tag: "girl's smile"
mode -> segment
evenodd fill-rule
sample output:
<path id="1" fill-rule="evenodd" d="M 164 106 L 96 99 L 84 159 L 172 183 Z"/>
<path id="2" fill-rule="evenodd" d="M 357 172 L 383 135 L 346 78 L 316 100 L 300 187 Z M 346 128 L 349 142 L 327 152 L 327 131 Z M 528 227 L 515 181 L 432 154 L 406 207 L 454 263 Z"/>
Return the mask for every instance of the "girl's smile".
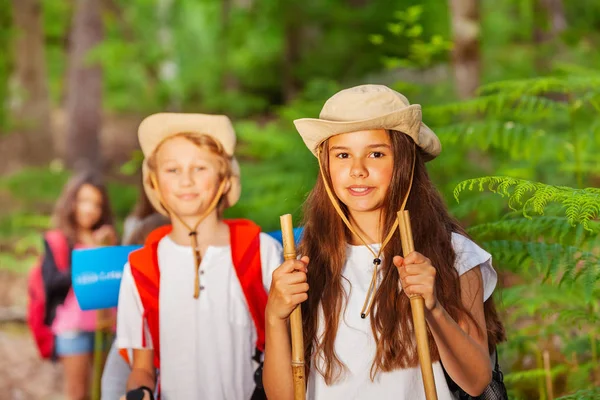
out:
<path id="1" fill-rule="evenodd" d="M 350 214 L 374 212 L 378 212 L 384 201 L 393 174 L 394 160 L 391 149 L 391 143 L 388 133 L 382 129 L 375 129 L 341 134 L 331 137 L 328 142 L 329 154 L 329 171 L 332 183 L 332 188 L 339 200 L 347 206 Z"/>

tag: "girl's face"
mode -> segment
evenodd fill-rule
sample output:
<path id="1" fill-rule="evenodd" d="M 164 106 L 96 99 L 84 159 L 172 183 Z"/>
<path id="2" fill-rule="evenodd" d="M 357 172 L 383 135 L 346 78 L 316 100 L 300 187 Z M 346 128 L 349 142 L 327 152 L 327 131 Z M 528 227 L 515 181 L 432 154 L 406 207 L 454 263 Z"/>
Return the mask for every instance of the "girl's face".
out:
<path id="1" fill-rule="evenodd" d="M 163 143 L 159 148 L 156 155 L 156 174 L 159 188 L 162 198 L 173 211 L 181 217 L 195 216 L 200 214 L 206 209 L 213 199 L 221 182 L 219 174 L 221 167 L 220 157 L 207 149 L 196 146 L 186 138 L 180 137 L 175 137 Z"/>
<path id="2" fill-rule="evenodd" d="M 336 135 L 330 138 L 328 142 L 329 154 L 329 167 L 333 189 L 336 195 L 348 208 L 351 214 L 375 212 L 379 212 L 382 206 L 392 178 L 394 163 L 390 139 L 387 131 L 381 129 L 360 131 Z"/>
<path id="3" fill-rule="evenodd" d="M 81 229 L 88 230 L 92 229 L 97 224 L 101 217 L 102 213 L 103 199 L 101 191 L 92 185 L 88 184 L 83 184 L 79 190 L 76 197 L 75 216 L 77 226 Z"/>

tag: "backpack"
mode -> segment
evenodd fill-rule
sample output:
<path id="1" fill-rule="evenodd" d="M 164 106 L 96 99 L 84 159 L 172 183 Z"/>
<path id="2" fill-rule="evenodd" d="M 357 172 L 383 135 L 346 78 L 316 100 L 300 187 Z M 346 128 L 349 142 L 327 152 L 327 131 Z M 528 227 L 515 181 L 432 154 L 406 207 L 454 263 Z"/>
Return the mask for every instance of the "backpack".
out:
<path id="1" fill-rule="evenodd" d="M 232 255 L 232 260 L 257 332 L 256 353 L 254 358 L 258 359 L 264 350 L 265 336 L 265 311 L 267 299 L 267 294 L 263 286 L 260 253 L 260 227 L 249 220 L 237 219 L 235 220 L 223 220 L 230 227 L 230 244 Z M 154 347 L 154 364 L 156 368 L 160 369 L 159 306 L 158 308 L 160 274 L 158 266 L 157 249 L 159 241 L 171 231 L 171 226 L 166 226 L 157 229 L 149 235 L 144 247 L 131 253 L 129 257 L 129 261 L 133 277 L 144 308 L 144 319 L 148 326 Z"/>
<path id="2" fill-rule="evenodd" d="M 41 256 L 35 266 L 30 270 L 28 278 L 28 298 L 27 321 L 30 330 L 38 348 L 39 353 L 42 359 L 51 359 L 54 355 L 54 336 L 50 326 L 46 325 L 47 301 L 46 287 L 42 273 L 42 264 L 43 256 Z M 60 272 L 64 272 L 68 270 L 70 254 L 70 249 L 68 241 L 64 234 L 57 230 L 45 232 L 44 238 L 49 247 L 57 268 Z"/>

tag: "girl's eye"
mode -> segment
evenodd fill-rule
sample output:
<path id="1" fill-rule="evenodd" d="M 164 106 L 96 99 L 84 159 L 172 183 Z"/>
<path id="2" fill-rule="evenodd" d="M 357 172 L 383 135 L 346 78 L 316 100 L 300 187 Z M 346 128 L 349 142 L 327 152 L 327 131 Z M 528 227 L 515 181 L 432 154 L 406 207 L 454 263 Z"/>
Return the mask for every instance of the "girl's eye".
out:
<path id="1" fill-rule="evenodd" d="M 171 173 L 175 173 L 179 170 L 176 168 L 168 168 L 166 171 L 166 172 Z"/>
<path id="2" fill-rule="evenodd" d="M 196 171 L 201 171 L 206 170 L 206 167 L 204 166 L 198 166 L 193 169 Z"/>
<path id="3" fill-rule="evenodd" d="M 349 154 L 347 153 L 340 153 L 336 155 L 336 158 L 345 159 L 349 158 Z"/>
<path id="4" fill-rule="evenodd" d="M 371 155 L 373 158 L 380 158 L 384 156 L 385 155 L 381 152 L 375 152 L 371 153 Z"/>

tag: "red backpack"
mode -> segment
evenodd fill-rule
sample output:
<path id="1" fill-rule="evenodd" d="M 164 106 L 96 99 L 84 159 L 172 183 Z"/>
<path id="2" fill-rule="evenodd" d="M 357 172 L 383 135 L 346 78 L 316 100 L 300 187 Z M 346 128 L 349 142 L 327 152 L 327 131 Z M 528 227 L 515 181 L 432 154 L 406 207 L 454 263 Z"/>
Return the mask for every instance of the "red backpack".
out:
<path id="1" fill-rule="evenodd" d="M 40 355 L 44 359 L 51 359 L 54 353 L 54 335 L 49 326 L 45 324 L 46 308 L 46 295 L 41 266 L 42 262 L 41 256 L 37 263 L 30 271 L 28 279 L 28 311 L 27 320 L 30 330 L 37 345 Z M 45 233 L 44 238 L 48 244 L 57 267 L 59 271 L 63 272 L 68 270 L 70 255 L 69 242 L 63 233 L 57 230 L 53 230 Z"/>
<path id="2" fill-rule="evenodd" d="M 238 219 L 236 220 L 223 220 L 230 227 L 230 244 L 233 263 L 257 332 L 256 351 L 262 353 L 264 349 L 265 339 L 265 311 L 267 300 L 267 294 L 263 286 L 260 251 L 260 227 L 249 220 Z M 156 368 L 160 368 L 159 319 L 159 310 L 158 303 L 159 295 L 160 272 L 158 267 L 157 250 L 159 241 L 171 231 L 171 226 L 165 226 L 157 229 L 149 234 L 144 247 L 131 253 L 129 259 L 132 274 L 144 308 L 144 320 L 148 326 L 154 349 L 154 364 Z M 126 352 L 120 351 L 121 355 L 127 359 Z"/>

